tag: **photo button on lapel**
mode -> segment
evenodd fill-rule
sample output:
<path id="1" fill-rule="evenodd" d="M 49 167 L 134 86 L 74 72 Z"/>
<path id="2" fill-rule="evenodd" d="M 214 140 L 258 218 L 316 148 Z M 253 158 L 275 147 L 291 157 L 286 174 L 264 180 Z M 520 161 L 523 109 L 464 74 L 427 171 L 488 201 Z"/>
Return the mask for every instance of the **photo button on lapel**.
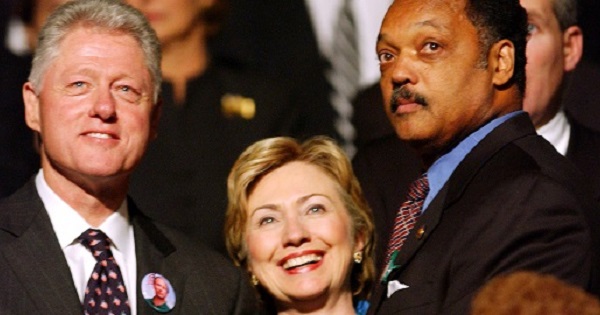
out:
<path id="1" fill-rule="evenodd" d="M 155 310 L 161 313 L 168 313 L 175 307 L 176 301 L 176 294 L 168 279 L 158 273 L 149 273 L 144 276 L 141 283 L 142 294 L 147 304 Z"/>

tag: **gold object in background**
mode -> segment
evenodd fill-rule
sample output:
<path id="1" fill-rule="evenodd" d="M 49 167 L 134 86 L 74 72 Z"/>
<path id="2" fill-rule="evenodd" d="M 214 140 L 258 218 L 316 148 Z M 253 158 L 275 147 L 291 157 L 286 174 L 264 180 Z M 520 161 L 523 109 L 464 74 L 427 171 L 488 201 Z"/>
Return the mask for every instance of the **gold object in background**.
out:
<path id="1" fill-rule="evenodd" d="M 255 101 L 251 98 L 244 97 L 239 95 L 225 94 L 221 99 L 221 105 L 223 114 L 227 117 L 233 117 L 238 116 L 244 119 L 249 120 L 254 118 L 256 112 L 256 108 Z"/>

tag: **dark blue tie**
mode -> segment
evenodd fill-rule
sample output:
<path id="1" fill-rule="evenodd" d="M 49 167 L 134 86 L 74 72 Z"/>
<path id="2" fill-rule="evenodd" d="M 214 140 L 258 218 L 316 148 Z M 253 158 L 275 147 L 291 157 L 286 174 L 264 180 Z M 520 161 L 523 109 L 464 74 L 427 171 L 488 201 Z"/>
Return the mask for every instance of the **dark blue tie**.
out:
<path id="1" fill-rule="evenodd" d="M 80 235 L 78 239 L 85 247 L 89 249 L 97 261 L 87 285 L 83 302 L 84 314 L 89 315 L 103 314 L 127 315 L 131 314 L 127 293 L 120 269 L 113 256 L 110 246 L 110 240 L 104 232 L 96 229 L 88 229 Z"/>

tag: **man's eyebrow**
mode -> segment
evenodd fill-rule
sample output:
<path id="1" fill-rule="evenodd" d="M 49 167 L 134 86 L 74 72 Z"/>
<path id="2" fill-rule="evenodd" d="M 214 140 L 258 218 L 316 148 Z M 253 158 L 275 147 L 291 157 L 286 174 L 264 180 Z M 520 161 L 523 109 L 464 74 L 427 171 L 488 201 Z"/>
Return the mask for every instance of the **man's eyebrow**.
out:
<path id="1" fill-rule="evenodd" d="M 450 29 L 449 27 L 434 20 L 430 19 L 428 20 L 420 21 L 413 24 L 409 26 L 409 28 L 422 27 L 432 27 L 441 31 L 449 31 Z M 384 41 L 386 41 L 389 36 L 390 35 L 388 35 L 384 33 L 379 33 L 377 39 L 377 43 Z"/>

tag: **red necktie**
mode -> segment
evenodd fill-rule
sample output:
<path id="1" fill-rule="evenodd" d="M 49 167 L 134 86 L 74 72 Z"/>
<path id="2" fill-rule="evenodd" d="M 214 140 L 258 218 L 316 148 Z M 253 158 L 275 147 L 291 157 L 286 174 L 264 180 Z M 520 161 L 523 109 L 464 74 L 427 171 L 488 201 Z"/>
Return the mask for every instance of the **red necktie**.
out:
<path id="1" fill-rule="evenodd" d="M 407 199 L 401 206 L 396 215 L 393 232 L 388 243 L 385 259 L 385 263 L 388 264 L 391 256 L 394 251 L 399 251 L 416 222 L 417 218 L 421 213 L 424 200 L 429 190 L 429 184 L 427 176 L 427 173 L 424 173 L 411 184 L 407 197 Z"/>
<path id="2" fill-rule="evenodd" d="M 113 256 L 110 246 L 110 240 L 104 232 L 94 229 L 88 229 L 80 235 L 78 239 L 82 244 L 91 251 L 97 262 L 87 285 L 83 302 L 84 314 L 89 315 L 104 314 L 127 315 L 131 314 L 129 303 L 125 286 L 120 269 Z"/>

